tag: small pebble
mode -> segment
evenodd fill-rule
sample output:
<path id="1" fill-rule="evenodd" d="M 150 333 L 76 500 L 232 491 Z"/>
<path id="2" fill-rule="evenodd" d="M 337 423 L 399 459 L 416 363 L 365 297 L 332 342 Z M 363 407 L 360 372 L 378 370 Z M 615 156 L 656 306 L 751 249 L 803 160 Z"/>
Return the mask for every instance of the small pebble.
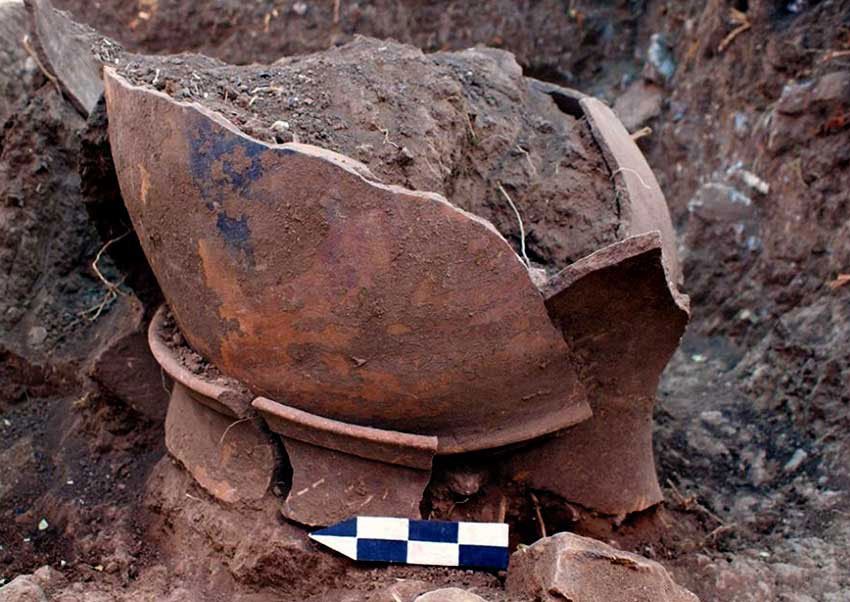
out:
<path id="1" fill-rule="evenodd" d="M 800 467 L 808 458 L 808 453 L 802 449 L 797 449 L 788 462 L 784 465 L 783 470 L 786 473 L 792 473 L 797 471 Z"/>

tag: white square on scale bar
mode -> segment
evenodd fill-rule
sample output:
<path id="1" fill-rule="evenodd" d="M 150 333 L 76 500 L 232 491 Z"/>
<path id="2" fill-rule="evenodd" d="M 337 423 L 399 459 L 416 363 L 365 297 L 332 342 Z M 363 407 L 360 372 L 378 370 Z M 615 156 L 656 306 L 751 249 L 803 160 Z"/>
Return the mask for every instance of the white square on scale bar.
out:
<path id="1" fill-rule="evenodd" d="M 409 528 L 409 520 L 404 518 L 372 517 L 357 517 L 357 537 L 361 539 L 404 540 L 408 540 Z"/>
<path id="2" fill-rule="evenodd" d="M 458 543 L 462 545 L 495 546 L 493 547 L 508 547 L 509 543 L 509 525 L 505 523 L 482 523 L 460 522 L 458 526 Z"/>
<path id="3" fill-rule="evenodd" d="M 459 566 L 459 545 L 455 543 L 445 543 L 439 542 L 417 541 L 412 540 L 408 542 L 407 555 L 407 563 L 412 564 L 446 566 Z"/>

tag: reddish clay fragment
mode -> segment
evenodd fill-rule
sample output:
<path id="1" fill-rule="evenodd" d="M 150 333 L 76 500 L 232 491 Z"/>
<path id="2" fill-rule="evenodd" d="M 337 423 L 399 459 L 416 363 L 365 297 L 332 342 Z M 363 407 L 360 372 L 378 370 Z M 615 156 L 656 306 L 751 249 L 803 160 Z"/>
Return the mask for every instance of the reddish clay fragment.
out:
<path id="1" fill-rule="evenodd" d="M 379 462 L 325 448 L 312 445 L 293 439 L 284 439 L 284 444 L 293 468 L 292 488 L 282 510 L 284 516 L 299 523 L 312 526 L 326 526 L 356 515 L 386 515 L 411 518 L 420 518 L 419 506 L 431 475 L 430 471 Z"/>
<path id="2" fill-rule="evenodd" d="M 593 416 L 590 420 L 517 452 L 510 462 L 509 472 L 517 479 L 537 488 L 553 491 L 568 499 L 600 512 L 616 515 L 642 510 L 662 500 L 655 470 L 652 446 L 652 410 L 660 374 L 677 346 L 688 319 L 688 301 L 669 281 L 662 258 L 662 241 L 658 232 L 630 238 L 607 247 L 571 265 L 551 280 L 545 290 L 547 308 L 568 342 L 583 360 L 582 377 L 588 386 Z"/>
<path id="3" fill-rule="evenodd" d="M 284 507 L 284 514 L 291 519 L 307 525 L 327 525 L 356 514 L 419 517 L 419 506 L 431 475 L 432 460 L 437 451 L 437 438 L 351 425 L 313 415 L 261 397 L 253 402 L 272 430 L 282 435 L 293 470 L 293 485 Z"/>
<path id="4" fill-rule="evenodd" d="M 580 99 L 579 103 L 587 118 L 594 136 L 612 173 L 612 178 L 621 185 L 620 194 L 626 195 L 619 204 L 623 211 L 622 221 L 626 226 L 626 237 L 656 231 L 660 233 L 663 250 L 663 260 L 674 284 L 680 284 L 682 278 L 676 248 L 676 239 L 666 201 L 654 175 L 644 156 L 622 123 L 608 106 L 596 98 L 586 96 Z"/>
<path id="5" fill-rule="evenodd" d="M 270 440 L 246 414 L 250 406 L 245 393 L 232 379 L 220 378 L 214 380 L 194 373 L 183 364 L 175 350 L 166 343 L 164 324 L 167 311 L 164 305 L 155 314 L 148 331 L 148 342 L 154 356 L 161 367 L 174 381 L 165 422 L 165 443 L 170 453 L 184 465 L 201 487 L 220 500 L 228 503 L 249 502 L 264 496 L 270 484 L 276 465 L 275 451 Z"/>
<path id="6" fill-rule="evenodd" d="M 250 420 L 240 419 L 218 412 L 192 398 L 187 387 L 175 382 L 165 423 L 165 442 L 170 453 L 186 467 L 198 484 L 213 496 L 226 503 L 248 502 L 262 498 L 268 490 L 275 468 L 275 456 L 271 443 Z"/>
<path id="7" fill-rule="evenodd" d="M 244 135 L 224 119 L 198 105 L 179 103 L 161 93 L 134 86 L 107 68 L 105 75 L 110 140 L 123 196 L 144 249 L 183 334 L 196 350 L 256 393 L 318 415 L 353 424 L 439 436 L 455 453 L 526 440 L 579 423 L 591 414 L 568 347 L 550 320 L 542 299 L 518 256 L 488 222 L 458 209 L 439 196 L 382 185 L 362 176 L 366 169 L 347 158 L 306 144 L 268 145 Z"/>
<path id="8" fill-rule="evenodd" d="M 369 459 L 427 470 L 431 470 L 432 460 L 437 451 L 438 442 L 436 437 L 417 435 L 352 425 L 310 414 L 259 396 L 253 403 L 253 407 L 261 412 L 272 430 L 290 439 L 296 439 L 301 441 Z"/>
<path id="9" fill-rule="evenodd" d="M 175 352 L 164 340 L 164 326 L 167 310 L 163 305 L 155 314 L 148 331 L 148 343 L 155 360 L 170 378 L 186 387 L 189 395 L 199 402 L 222 414 L 242 418 L 250 408 L 252 395 L 236 381 L 225 376 L 215 380 L 205 379 L 184 366 Z"/>

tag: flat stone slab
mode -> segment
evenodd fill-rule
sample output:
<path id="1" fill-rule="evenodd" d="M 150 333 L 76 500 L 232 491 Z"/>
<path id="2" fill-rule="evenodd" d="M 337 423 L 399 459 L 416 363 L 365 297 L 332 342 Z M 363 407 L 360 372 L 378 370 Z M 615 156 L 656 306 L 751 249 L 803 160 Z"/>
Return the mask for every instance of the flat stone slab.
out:
<path id="1" fill-rule="evenodd" d="M 23 38 L 28 34 L 29 25 L 26 10 L 21 0 L 0 0 L 0 40 L 4 41 L 0 51 L 0 123 L 4 123 L 13 110 L 18 99 L 28 88 L 36 68 L 27 66 L 27 53 L 22 43 Z"/>
<path id="2" fill-rule="evenodd" d="M 26 7 L 30 12 L 36 50 L 43 64 L 57 80 L 63 91 L 82 114 L 88 116 L 94 108 L 103 92 L 103 83 L 101 77 L 101 63 L 93 54 L 93 46 L 104 38 L 92 29 L 71 19 L 67 13 L 55 9 L 49 0 L 25 0 Z"/>
<path id="3" fill-rule="evenodd" d="M 525 597 L 543 602 L 561 602 L 568 600 L 587 602 L 699 602 L 698 597 L 676 584 L 665 569 L 658 563 L 638 555 L 618 550 L 599 541 L 569 533 L 558 533 L 519 550 L 512 555 L 506 584 L 508 593 L 521 599 Z"/>

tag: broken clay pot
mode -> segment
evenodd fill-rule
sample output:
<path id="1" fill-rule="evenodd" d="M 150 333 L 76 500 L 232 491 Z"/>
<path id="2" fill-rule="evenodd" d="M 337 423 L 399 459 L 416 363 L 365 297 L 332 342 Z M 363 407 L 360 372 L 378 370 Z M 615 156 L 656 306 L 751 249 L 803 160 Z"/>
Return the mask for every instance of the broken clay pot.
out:
<path id="1" fill-rule="evenodd" d="M 149 344 L 156 360 L 174 382 L 165 423 L 166 445 L 171 455 L 182 463 L 200 486 L 216 498 L 229 503 L 249 503 L 264 497 L 278 464 L 274 448 L 265 429 L 259 428 L 252 410 L 257 411 L 271 430 L 281 436 L 292 470 L 292 483 L 281 513 L 293 521 L 312 526 L 325 526 L 357 514 L 420 517 L 419 505 L 431 476 L 432 460 L 437 451 L 437 438 L 345 424 L 301 411 L 262 397 L 254 399 L 236 380 L 215 373 L 207 374 L 191 369 L 180 353 L 192 351 L 167 340 L 174 333 L 166 328 L 167 310 L 163 305 L 156 313 L 149 329 Z"/>
<path id="2" fill-rule="evenodd" d="M 681 277 L 667 205 L 646 161 L 612 111 L 598 100 L 552 88 L 547 92 L 587 118 L 621 196 L 626 238 L 576 262 L 538 288 L 516 254 L 488 222 L 457 208 L 439 196 L 376 183 L 362 164 L 312 145 L 268 145 L 247 136 L 210 110 L 131 84 L 107 68 L 105 81 L 111 144 L 123 196 L 144 248 L 186 340 L 239 384 L 239 394 L 185 387 L 199 402 L 242 416 L 250 404 L 282 438 L 293 467 L 293 487 L 283 508 L 287 517 L 311 525 L 328 524 L 360 512 L 416 516 L 434 456 L 532 443 L 509 450 L 507 468 L 512 477 L 603 513 L 626 514 L 660 501 L 651 445 L 651 413 L 658 380 L 687 323 L 687 300 L 676 288 Z"/>
<path id="3" fill-rule="evenodd" d="M 309 145 L 269 145 L 246 136 L 221 117 L 196 104 L 177 102 L 164 94 L 132 85 L 108 68 L 104 70 L 110 139 L 121 191 L 140 241 L 184 336 L 204 357 L 255 392 L 303 411 L 352 424 L 438 437 L 441 450 L 455 453 L 525 441 L 575 424 L 590 417 L 585 390 L 577 375 L 574 356 L 549 317 L 542 298 L 517 254 L 489 223 L 453 206 L 440 196 L 380 184 L 362 176 L 364 169 L 346 157 Z"/>
<path id="4" fill-rule="evenodd" d="M 678 344 L 688 320 L 688 301 L 671 282 L 663 262 L 663 244 L 658 232 L 630 238 L 605 248 L 569 266 L 550 281 L 544 291 L 547 307 L 570 345 L 583 360 L 582 378 L 587 383 L 593 416 L 590 420 L 516 451 L 508 462 L 508 471 L 514 478 L 536 488 L 556 492 L 569 500 L 602 513 L 617 515 L 643 510 L 661 501 L 662 497 L 656 474 L 652 446 L 652 414 L 659 377 Z"/>
<path id="5" fill-rule="evenodd" d="M 307 413 L 259 396 L 253 403 L 272 431 L 281 434 L 293 470 L 292 487 L 282 510 L 284 515 L 300 523 L 314 526 L 331 524 L 358 515 L 385 515 L 420 518 L 420 504 L 431 477 L 432 462 L 438 447 L 438 438 L 347 424 Z"/>

